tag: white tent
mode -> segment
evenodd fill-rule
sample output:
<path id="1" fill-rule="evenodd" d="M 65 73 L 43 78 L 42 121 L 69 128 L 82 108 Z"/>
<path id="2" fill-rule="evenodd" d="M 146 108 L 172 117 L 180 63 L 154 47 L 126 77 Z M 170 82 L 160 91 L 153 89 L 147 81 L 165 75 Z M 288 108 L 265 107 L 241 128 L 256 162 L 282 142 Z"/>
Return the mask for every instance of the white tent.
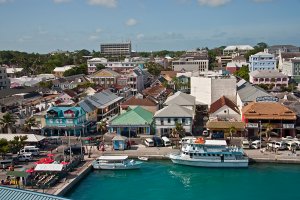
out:
<path id="1" fill-rule="evenodd" d="M 37 171 L 54 171 L 59 172 L 63 170 L 64 165 L 62 164 L 37 164 L 37 165 L 34 170 Z"/>
<path id="2" fill-rule="evenodd" d="M 25 135 L 29 138 L 26 140 L 25 141 L 25 142 L 36 143 L 40 141 L 41 141 L 46 138 L 46 137 L 39 135 L 31 134 L 0 134 L 0 139 L 7 139 L 5 140 L 10 141 L 14 140 L 14 137 L 19 136 L 25 136 Z"/>

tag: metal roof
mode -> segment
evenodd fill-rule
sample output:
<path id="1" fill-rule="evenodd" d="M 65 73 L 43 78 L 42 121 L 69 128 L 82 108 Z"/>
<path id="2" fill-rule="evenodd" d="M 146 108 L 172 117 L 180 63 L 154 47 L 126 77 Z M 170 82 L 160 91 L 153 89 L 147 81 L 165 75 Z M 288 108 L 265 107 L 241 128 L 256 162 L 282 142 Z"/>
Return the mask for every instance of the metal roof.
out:
<path id="1" fill-rule="evenodd" d="M 6 200 L 13 199 L 19 200 L 17 199 L 24 200 L 64 200 L 68 200 L 68 199 L 56 196 L 40 193 L 31 191 L 13 188 L 0 186 L 0 199 Z"/>
<path id="2" fill-rule="evenodd" d="M 169 105 L 160 110 L 155 113 L 154 117 L 193 117 L 193 111 L 189 109 L 182 106 L 180 106 L 176 104 L 172 104 L 170 105 Z"/>

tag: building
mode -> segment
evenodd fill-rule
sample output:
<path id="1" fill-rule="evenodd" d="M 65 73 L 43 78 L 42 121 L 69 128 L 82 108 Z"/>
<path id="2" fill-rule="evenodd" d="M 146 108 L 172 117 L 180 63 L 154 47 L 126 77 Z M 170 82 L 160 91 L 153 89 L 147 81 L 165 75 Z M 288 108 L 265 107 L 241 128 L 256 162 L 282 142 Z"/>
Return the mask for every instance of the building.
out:
<path id="1" fill-rule="evenodd" d="M 134 135 L 145 134 L 150 135 L 152 129 L 153 123 L 153 113 L 141 107 L 137 106 L 137 107 L 128 110 L 127 112 L 123 113 L 110 121 L 108 125 L 109 132 L 116 132 L 117 134 L 126 135 L 132 134 L 132 136 Z"/>
<path id="2" fill-rule="evenodd" d="M 6 70 L 8 78 L 16 78 L 20 77 L 23 70 L 23 68 L 20 68 L 12 67 L 10 68 L 6 68 Z"/>
<path id="3" fill-rule="evenodd" d="M 192 128 L 194 113 L 194 111 L 182 106 L 175 104 L 171 104 L 167 106 L 156 112 L 154 116 L 156 130 L 156 134 L 161 136 L 165 135 L 169 136 L 172 132 L 173 129 L 175 128 L 177 123 L 181 124 L 185 131 L 190 133 L 192 132 Z"/>
<path id="4" fill-rule="evenodd" d="M 216 56 L 216 60 L 217 60 L 219 66 L 222 67 L 226 67 L 227 63 L 232 62 L 232 56 L 230 55 L 222 55 L 220 56 Z"/>
<path id="5" fill-rule="evenodd" d="M 284 71 L 286 70 L 284 66 L 288 66 L 292 64 L 291 60 L 294 59 L 300 58 L 300 52 L 280 52 L 278 58 L 278 69 Z"/>
<path id="6" fill-rule="evenodd" d="M 70 135 L 77 136 L 81 135 L 83 136 L 87 134 L 89 122 L 86 119 L 86 112 L 80 107 L 51 107 L 47 110 L 47 114 L 45 116 L 46 125 L 42 130 L 42 134 L 50 136 L 56 135 L 60 136 L 61 135 L 66 135 L 64 136 Z"/>
<path id="7" fill-rule="evenodd" d="M 120 113 L 120 107 L 119 109 L 120 104 L 123 99 L 123 97 L 120 97 L 108 90 L 104 90 L 104 91 L 97 93 L 93 94 L 95 95 L 89 96 L 87 97 L 83 100 L 84 104 L 91 105 L 97 108 L 97 121 L 102 121 L 100 120 L 109 118 L 108 119 L 114 116 L 115 115 Z M 78 105 L 82 105 L 81 103 Z"/>
<path id="8" fill-rule="evenodd" d="M 290 77 L 291 77 L 291 79 L 298 83 L 300 83 L 300 57 L 296 57 L 296 58 L 289 59 L 288 61 L 284 61 L 282 67 L 282 72 L 286 75 Z"/>
<path id="9" fill-rule="evenodd" d="M 232 46 L 227 46 L 223 51 L 223 55 L 231 55 L 233 54 L 244 55 L 251 50 L 255 49 L 252 46 L 248 45 L 230 45 Z"/>
<path id="10" fill-rule="evenodd" d="M 75 75 L 66 77 L 59 78 L 52 81 L 53 85 L 52 88 L 58 90 L 73 89 L 79 86 L 89 82 L 89 81 L 84 74 L 77 74 L 79 75 Z"/>
<path id="11" fill-rule="evenodd" d="M 267 53 L 273 54 L 275 57 L 280 56 L 278 55 L 282 52 L 299 52 L 300 48 L 293 45 L 274 45 L 267 48 Z"/>
<path id="12" fill-rule="evenodd" d="M 165 106 L 168 106 L 172 104 L 176 104 L 189 109 L 195 112 L 196 106 L 196 98 L 193 96 L 179 91 L 177 92 L 171 96 L 168 97 L 164 103 Z"/>
<path id="13" fill-rule="evenodd" d="M 228 121 L 233 119 L 236 121 L 240 121 L 241 119 L 240 111 L 239 110 L 236 104 L 229 99 L 224 96 L 221 97 L 221 98 L 211 104 L 209 111 L 209 116 L 210 120 L 215 119 L 224 121 Z"/>
<path id="14" fill-rule="evenodd" d="M 274 85 L 274 87 L 278 87 L 283 86 L 287 87 L 288 85 L 289 80 L 288 76 L 280 72 L 274 70 L 270 71 L 265 70 L 261 71 L 256 70 L 249 73 L 249 81 L 254 84 L 261 84 L 270 85 Z"/>
<path id="15" fill-rule="evenodd" d="M 139 106 L 140 107 L 153 113 L 155 113 L 158 109 L 158 103 L 153 100 L 153 99 L 149 97 L 143 98 L 143 95 L 136 95 L 121 103 L 120 108 L 121 106 L 121 112 L 128 110 L 129 109 L 127 108 L 132 109 Z"/>
<path id="16" fill-rule="evenodd" d="M 109 43 L 101 44 L 100 47 L 100 51 L 102 55 L 107 56 L 115 57 L 126 56 L 131 56 L 132 49 L 131 48 L 131 42 L 126 42 L 124 43 Z"/>
<path id="17" fill-rule="evenodd" d="M 91 81 L 106 88 L 112 87 L 113 85 L 117 83 L 117 79 L 122 75 L 110 69 L 103 69 L 91 75 L 90 76 Z"/>
<path id="18" fill-rule="evenodd" d="M 223 76 L 217 77 L 219 76 L 211 77 L 204 77 L 198 76 L 200 77 L 191 77 L 191 95 L 195 97 L 196 97 L 196 101 L 202 104 L 209 106 L 223 96 L 225 96 L 231 100 L 231 101 L 236 102 L 236 78 L 233 76 Z"/>
<path id="19" fill-rule="evenodd" d="M 38 200 L 68 200 L 68 199 L 61 197 L 47 194 L 43 193 L 36 192 L 22 189 L 17 189 L 12 187 L 8 187 L 0 186 L 0 197 L 7 200 L 12 199 L 33 200 L 31 199 Z M 26 178 L 29 175 L 24 172 L 24 176 L 22 176 L 22 173 L 19 173 L 19 175 Z"/>
<path id="20" fill-rule="evenodd" d="M 242 121 L 244 121 L 248 130 L 248 137 L 258 135 L 259 132 L 263 134 L 267 131 L 267 128 L 271 128 L 273 133 L 279 137 L 283 137 L 290 136 L 295 137 L 296 129 L 295 131 L 296 117 L 296 113 L 290 109 L 283 105 L 277 102 L 252 102 L 242 108 Z"/>
<path id="21" fill-rule="evenodd" d="M 74 65 L 68 65 L 61 67 L 57 67 L 53 70 L 53 74 L 57 77 L 62 78 L 60 77 L 64 77 L 63 73 L 64 75 L 64 71 L 65 73 L 68 69 L 69 70 L 77 66 Z"/>
<path id="22" fill-rule="evenodd" d="M 249 59 L 250 67 L 249 65 L 249 70 L 250 72 L 258 70 L 262 71 L 263 70 L 275 70 L 276 68 L 276 60 L 274 55 L 264 52 L 260 52 L 250 56 Z"/>
<path id="23" fill-rule="evenodd" d="M 194 72 L 197 71 L 201 72 L 208 71 L 209 61 L 208 59 L 197 60 L 192 57 L 184 57 L 186 58 L 181 58 L 178 60 L 174 60 L 172 63 L 173 72 L 174 71 L 181 71 L 181 70 Z"/>
<path id="24" fill-rule="evenodd" d="M 264 97 L 271 97 L 273 96 L 261 88 L 255 85 L 253 85 L 243 79 L 237 83 L 237 105 L 240 111 L 242 108 L 242 107 L 252 102 L 255 102 L 257 98 Z"/>
<path id="25" fill-rule="evenodd" d="M 234 72 L 238 71 L 241 67 L 245 66 L 249 67 L 249 63 L 245 62 L 244 63 L 236 62 L 228 62 L 226 66 L 226 70 L 229 72 L 231 73 L 229 74 L 234 74 Z"/>
<path id="26" fill-rule="evenodd" d="M 91 58 L 93 59 L 89 59 L 87 60 L 88 74 L 92 74 L 96 72 L 97 70 L 97 65 L 101 64 L 105 66 L 105 64 L 109 61 L 105 58 Z"/>
<path id="27" fill-rule="evenodd" d="M 6 68 L 0 66 L 0 90 L 5 89 L 11 88 L 10 87 L 10 79 L 8 77 L 6 70 Z"/>

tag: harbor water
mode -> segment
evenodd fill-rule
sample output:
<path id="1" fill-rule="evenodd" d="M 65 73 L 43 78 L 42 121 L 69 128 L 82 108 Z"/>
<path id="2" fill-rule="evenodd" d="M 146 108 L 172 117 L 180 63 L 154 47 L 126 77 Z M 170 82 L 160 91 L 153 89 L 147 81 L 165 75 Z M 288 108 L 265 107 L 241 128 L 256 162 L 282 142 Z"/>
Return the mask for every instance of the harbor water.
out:
<path id="1" fill-rule="evenodd" d="M 295 199 L 300 199 L 300 194 L 298 190 L 300 177 L 300 165 L 258 164 L 250 165 L 248 168 L 242 169 L 201 168 L 177 165 L 166 161 L 162 162 L 146 162 L 142 168 L 137 170 L 122 170 L 118 171 L 106 170 L 93 171 L 84 179 L 71 191 L 65 196 L 73 200 L 98 200 L 102 199 L 111 200 L 118 200 L 122 199 L 129 200 L 134 200 L 138 199 L 145 200 L 164 199 L 177 200 L 193 200 L 197 199 L 206 200 L 247 200 L 260 199 L 264 200 Z"/>

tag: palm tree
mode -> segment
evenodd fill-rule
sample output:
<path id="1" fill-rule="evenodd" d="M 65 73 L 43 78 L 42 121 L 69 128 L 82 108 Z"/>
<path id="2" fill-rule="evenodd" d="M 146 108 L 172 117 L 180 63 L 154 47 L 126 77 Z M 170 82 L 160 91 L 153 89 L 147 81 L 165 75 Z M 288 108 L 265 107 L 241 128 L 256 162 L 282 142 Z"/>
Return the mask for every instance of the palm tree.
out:
<path id="1" fill-rule="evenodd" d="M 3 115 L 2 119 L 0 119 L 0 124 L 2 128 L 5 133 L 11 132 L 11 131 L 14 126 L 14 125 L 16 122 L 17 121 L 15 116 L 10 113 L 7 113 Z"/>
<path id="2" fill-rule="evenodd" d="M 28 119 L 27 119 L 24 124 L 23 128 L 25 132 L 29 132 L 30 131 L 32 126 L 36 126 L 37 124 L 35 120 L 36 119 L 32 117 Z"/>
<path id="3" fill-rule="evenodd" d="M 26 135 L 24 136 L 15 136 L 13 140 L 9 142 L 10 147 L 13 153 L 17 153 L 18 152 L 23 148 L 25 144 L 25 140 L 29 139 L 28 138 Z"/>
<path id="4" fill-rule="evenodd" d="M 265 126 L 266 130 L 266 132 L 265 132 L 267 140 L 269 139 L 269 135 L 270 136 L 273 129 L 272 124 L 271 123 L 267 123 Z"/>
<path id="5" fill-rule="evenodd" d="M 230 136 L 230 140 L 232 140 L 233 136 L 233 134 L 237 132 L 237 129 L 233 126 L 232 125 L 229 129 Z"/>
<path id="6" fill-rule="evenodd" d="M 106 131 L 106 122 L 101 121 L 101 122 L 98 123 L 97 128 L 99 132 L 100 130 L 101 135 L 104 134 L 102 133 Z"/>

